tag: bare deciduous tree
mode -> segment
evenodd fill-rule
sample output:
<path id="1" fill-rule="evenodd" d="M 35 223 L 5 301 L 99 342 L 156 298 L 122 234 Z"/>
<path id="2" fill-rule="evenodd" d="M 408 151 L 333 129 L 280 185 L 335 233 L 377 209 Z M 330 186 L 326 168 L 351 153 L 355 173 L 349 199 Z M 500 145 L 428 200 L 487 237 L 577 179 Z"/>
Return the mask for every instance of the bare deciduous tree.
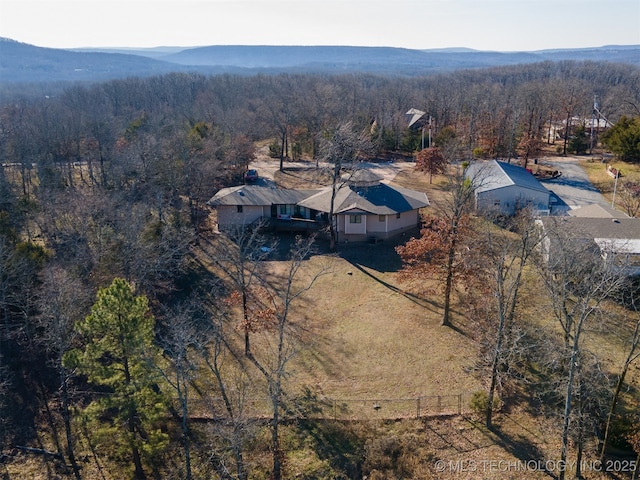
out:
<path id="1" fill-rule="evenodd" d="M 560 460 L 565 463 L 568 453 L 571 425 L 574 414 L 576 394 L 580 394 L 583 402 L 585 393 L 580 388 L 580 374 L 582 365 L 584 336 L 588 330 L 588 324 L 603 314 L 603 305 L 615 295 L 623 286 L 626 280 L 624 273 L 610 262 L 604 261 L 599 248 L 593 242 L 585 241 L 585 236 L 574 231 L 569 233 L 559 220 L 547 223 L 544 240 L 547 250 L 540 263 L 540 270 L 552 308 L 555 317 L 563 331 L 564 349 L 567 375 L 564 385 L 564 405 Z M 564 472 L 560 472 L 560 479 L 564 478 Z"/>
<path id="2" fill-rule="evenodd" d="M 478 235 L 472 245 L 473 254 L 469 257 L 473 265 L 474 277 L 473 288 L 484 295 L 485 300 L 493 303 L 488 312 L 496 316 L 497 326 L 495 333 L 495 341 L 491 361 L 491 368 L 485 424 L 491 429 L 494 400 L 500 370 L 506 370 L 504 366 L 506 361 L 503 346 L 507 341 L 514 324 L 524 272 L 540 240 L 537 228 L 530 210 L 522 210 L 507 222 L 506 230 L 499 229 L 493 223 L 485 222 L 482 227 L 478 227 Z"/>
<path id="3" fill-rule="evenodd" d="M 293 304 L 304 294 L 310 290 L 321 276 L 327 273 L 328 269 L 324 267 L 313 273 L 303 275 L 304 262 L 315 249 L 313 239 L 298 237 L 291 250 L 288 266 L 281 280 L 266 286 L 267 299 L 275 325 L 272 332 L 267 332 L 271 337 L 272 350 L 269 355 L 260 359 L 251 354 L 250 360 L 264 377 L 267 382 L 267 390 L 271 405 L 271 447 L 273 462 L 272 479 L 281 480 L 283 473 L 283 453 L 280 441 L 281 412 L 283 401 L 283 380 L 286 374 L 286 367 L 297 351 L 296 321 L 291 318 Z"/>
<path id="4" fill-rule="evenodd" d="M 338 192 L 358 168 L 358 164 L 372 152 L 373 146 L 366 135 L 356 133 L 351 122 L 341 124 L 327 136 L 321 146 L 321 157 L 330 164 L 331 170 L 330 174 L 332 190 L 329 211 L 329 221 L 330 247 L 333 251 L 336 247 L 337 233 L 337 228 L 335 224 L 335 202 Z"/>
<path id="5" fill-rule="evenodd" d="M 80 472 L 75 453 L 75 436 L 72 426 L 72 401 L 69 386 L 69 380 L 72 376 L 72 372 L 63 364 L 63 354 L 75 346 L 76 333 L 74 329 L 75 323 L 83 318 L 89 310 L 91 293 L 81 281 L 60 268 L 53 266 L 46 269 L 43 274 L 43 283 L 38 302 L 40 312 L 39 323 L 42 328 L 38 341 L 46 350 L 49 354 L 50 362 L 59 375 L 59 388 L 61 407 L 66 439 L 66 455 L 70 462 L 76 479 L 81 478 Z"/>
<path id="6" fill-rule="evenodd" d="M 601 461 L 604 457 L 608 444 L 611 431 L 612 422 L 615 416 L 619 400 L 630 368 L 634 362 L 640 358 L 640 305 L 638 302 L 636 286 L 632 284 L 630 290 L 623 290 L 623 303 L 635 317 L 635 323 L 630 334 L 624 335 L 623 340 L 627 349 L 626 354 L 616 381 L 612 398 L 608 409 L 604 434 L 602 440 L 600 455 Z M 621 319 L 621 324 L 624 325 L 624 319 Z"/>
<path id="7" fill-rule="evenodd" d="M 231 280 L 237 290 L 242 313 L 242 328 L 244 332 L 245 346 L 245 356 L 251 356 L 250 335 L 258 326 L 253 314 L 260 308 L 252 305 L 255 291 L 264 280 L 263 275 L 263 261 L 273 249 L 277 248 L 277 240 L 269 239 L 260 233 L 262 222 L 252 226 L 241 226 L 226 232 L 226 237 L 222 237 L 217 240 L 216 250 L 212 258 Z"/>

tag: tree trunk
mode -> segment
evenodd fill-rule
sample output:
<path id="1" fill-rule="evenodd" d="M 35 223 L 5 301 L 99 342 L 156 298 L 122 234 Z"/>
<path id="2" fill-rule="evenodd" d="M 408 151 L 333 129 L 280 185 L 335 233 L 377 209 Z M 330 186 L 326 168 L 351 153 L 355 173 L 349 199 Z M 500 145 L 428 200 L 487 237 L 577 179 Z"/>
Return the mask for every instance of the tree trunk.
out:
<path id="1" fill-rule="evenodd" d="M 133 477 L 137 480 L 146 480 L 146 476 L 143 468 L 139 450 L 138 450 L 135 439 L 137 434 L 136 424 L 137 412 L 135 408 L 130 408 L 128 414 L 128 430 L 130 435 L 131 449 L 135 472 Z M 125 380 L 127 386 L 131 385 L 131 375 L 129 369 L 128 359 L 126 357 L 123 361 Z"/>
<path id="2" fill-rule="evenodd" d="M 640 344 L 640 320 L 637 320 L 632 338 L 630 350 L 625 360 L 622 371 L 618 379 L 610 407 L 608 412 L 606 425 L 600 455 L 600 461 L 604 459 L 606 449 L 610 432 L 611 423 L 613 419 L 619 398 L 629 367 L 638 357 L 636 350 Z"/>
<path id="3" fill-rule="evenodd" d="M 190 452 L 189 426 L 188 423 L 188 393 L 186 380 L 184 390 L 181 386 L 181 380 L 179 376 L 176 383 L 178 396 L 181 403 L 182 415 L 182 420 L 181 424 L 185 457 L 186 480 L 192 480 L 192 476 Z"/>
<path id="4" fill-rule="evenodd" d="M 605 431 L 602 442 L 600 454 L 600 460 L 602 461 L 604 458 L 609 437 L 610 433 L 611 424 L 613 419 L 619 398 L 620 393 L 623 385 L 628 368 L 628 364 L 625 365 L 622 372 L 616 383 L 616 386 L 612 400 L 607 416 Z"/>
<path id="5" fill-rule="evenodd" d="M 571 117 L 569 113 L 568 114 L 566 119 L 565 132 L 563 142 L 563 155 L 567 155 L 567 146 L 569 135 L 570 121 Z"/>
<path id="6" fill-rule="evenodd" d="M 584 423 L 583 419 L 584 417 L 583 390 L 583 386 L 582 379 L 580 379 L 579 382 L 578 411 L 579 411 L 578 428 L 577 450 L 576 459 L 576 465 L 575 478 L 582 478 L 581 467 L 582 460 L 583 456 L 584 446 L 583 448 L 584 440 Z"/>
<path id="7" fill-rule="evenodd" d="M 329 222 L 330 250 L 335 252 L 337 240 L 337 229 L 334 223 L 335 217 L 334 219 L 335 198 L 337 194 L 337 175 L 339 175 L 340 168 L 335 166 L 332 187 L 332 195 L 330 201 Z"/>
<path id="8" fill-rule="evenodd" d="M 62 401 L 62 412 L 66 438 L 67 456 L 72 467 L 76 480 L 81 480 L 80 470 L 75 457 L 73 443 L 73 436 L 71 426 L 71 418 L 69 406 L 69 397 L 67 384 L 66 373 L 61 373 Z"/>
<path id="9" fill-rule="evenodd" d="M 451 326 L 450 319 L 450 304 L 453 287 L 454 266 L 455 258 L 456 239 L 455 238 L 456 232 L 454 226 L 454 229 L 451 242 L 449 247 L 447 265 L 447 273 L 444 296 L 444 311 L 441 326 Z"/>
<path id="10" fill-rule="evenodd" d="M 284 132 L 282 133 L 281 142 L 281 150 L 279 168 L 280 171 L 283 171 L 283 163 L 285 155 L 285 149 L 286 133 Z"/>
<path id="11" fill-rule="evenodd" d="M 138 449 L 135 440 L 136 432 L 135 419 L 137 415 L 136 414 L 135 410 L 129 413 L 128 424 L 128 429 L 130 436 L 132 457 L 134 465 L 134 478 L 137 480 L 146 480 L 146 476 L 143 468 L 139 450 Z"/>
<path id="12" fill-rule="evenodd" d="M 486 419 L 486 427 L 490 429 L 492 428 L 492 412 L 497 381 L 499 361 L 500 361 L 503 338 L 503 333 L 505 322 L 505 317 L 502 311 L 502 305 L 500 305 L 500 317 L 495 348 L 492 365 L 491 380 L 487 402 Z"/>
<path id="13" fill-rule="evenodd" d="M 233 431 L 232 448 L 235 461 L 238 480 L 246 480 L 247 474 L 243 456 L 243 451 L 241 441 L 242 428 L 239 424 L 234 412 L 232 403 L 227 393 L 227 389 L 225 385 L 218 365 L 217 356 L 212 365 L 208 358 L 205 358 L 206 363 L 213 372 L 217 382 L 228 416 L 234 426 Z M 256 363 L 249 351 L 249 358 Z"/>
<path id="14" fill-rule="evenodd" d="M 572 412 L 573 390 L 574 379 L 577 367 L 576 363 L 578 358 L 578 347 L 579 333 L 575 336 L 572 349 L 569 373 L 569 377 L 567 383 L 567 387 L 565 401 L 564 415 L 562 435 L 561 456 L 560 461 L 564 466 L 566 463 L 568 446 L 570 417 Z M 564 480 L 566 471 L 562 470 L 559 473 L 558 480 Z"/>
<path id="15" fill-rule="evenodd" d="M 250 341 L 250 330 L 248 314 L 247 309 L 247 295 L 246 288 L 243 280 L 242 295 L 242 305 L 243 313 L 244 329 L 245 351 L 245 356 L 250 357 L 251 356 Z"/>
<path id="16" fill-rule="evenodd" d="M 274 411 L 272 421 L 272 446 L 271 444 L 273 459 L 273 467 L 272 480 L 281 480 L 282 476 L 281 467 L 282 469 L 281 460 L 281 454 L 279 442 L 279 401 L 274 399 L 273 406 Z"/>

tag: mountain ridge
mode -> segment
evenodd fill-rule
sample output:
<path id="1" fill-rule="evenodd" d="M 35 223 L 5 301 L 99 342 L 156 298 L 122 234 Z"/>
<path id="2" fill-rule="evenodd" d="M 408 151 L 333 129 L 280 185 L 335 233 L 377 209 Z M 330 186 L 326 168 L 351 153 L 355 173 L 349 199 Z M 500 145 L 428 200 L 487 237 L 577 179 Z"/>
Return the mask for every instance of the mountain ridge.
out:
<path id="1" fill-rule="evenodd" d="M 36 46 L 0 37 L 0 82 L 98 81 L 133 76 L 149 76 L 175 72 L 192 72 L 206 74 L 233 73 L 243 74 L 292 72 L 297 73 L 310 72 L 333 73 L 360 72 L 388 75 L 415 76 L 462 69 L 480 68 L 550 61 L 574 60 L 579 61 L 603 61 L 640 66 L 640 45 L 619 45 L 574 49 L 554 49 L 526 52 L 481 51 L 460 47 L 422 50 L 394 47 L 330 46 L 278 46 L 218 45 L 194 47 L 106 48 L 59 49 Z"/>

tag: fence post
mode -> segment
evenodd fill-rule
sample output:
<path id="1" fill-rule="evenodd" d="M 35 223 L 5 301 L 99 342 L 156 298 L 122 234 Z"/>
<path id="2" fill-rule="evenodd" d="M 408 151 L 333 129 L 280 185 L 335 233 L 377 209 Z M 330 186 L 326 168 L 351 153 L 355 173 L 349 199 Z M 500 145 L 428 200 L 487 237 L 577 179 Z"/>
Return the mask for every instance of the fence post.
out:
<path id="1" fill-rule="evenodd" d="M 416 414 L 416 418 L 419 419 L 420 417 L 421 411 L 420 397 L 417 397 L 417 403 Z"/>

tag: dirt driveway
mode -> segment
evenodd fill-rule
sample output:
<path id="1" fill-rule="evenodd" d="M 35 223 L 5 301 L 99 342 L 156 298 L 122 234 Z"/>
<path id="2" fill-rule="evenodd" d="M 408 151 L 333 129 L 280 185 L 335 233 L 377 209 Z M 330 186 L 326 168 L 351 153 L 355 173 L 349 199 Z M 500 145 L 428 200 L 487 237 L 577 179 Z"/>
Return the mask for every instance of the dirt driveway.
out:
<path id="1" fill-rule="evenodd" d="M 267 155 L 268 147 L 263 147 L 258 149 L 255 160 L 250 164 L 249 168 L 255 168 L 263 180 L 262 184 L 268 185 L 272 183 L 275 172 L 279 170 L 280 162 L 278 158 L 272 158 Z M 381 177 L 385 181 L 392 181 L 402 170 L 413 170 L 416 163 L 404 161 L 394 161 L 392 162 L 362 162 L 360 165 L 364 168 L 369 169 Z M 283 166 L 286 169 L 303 169 L 316 167 L 316 161 L 291 161 L 285 160 Z M 331 165 L 327 163 L 319 162 L 318 166 L 322 168 L 329 168 Z"/>

